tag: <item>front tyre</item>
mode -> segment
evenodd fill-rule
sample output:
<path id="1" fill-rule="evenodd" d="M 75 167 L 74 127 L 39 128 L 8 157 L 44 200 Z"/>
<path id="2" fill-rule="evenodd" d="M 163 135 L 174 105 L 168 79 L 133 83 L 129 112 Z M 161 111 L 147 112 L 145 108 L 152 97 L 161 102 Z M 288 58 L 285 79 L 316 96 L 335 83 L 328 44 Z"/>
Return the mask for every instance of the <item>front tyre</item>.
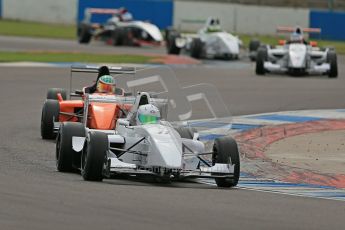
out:
<path id="1" fill-rule="evenodd" d="M 198 59 L 200 59 L 202 55 L 203 49 L 203 45 L 204 47 L 202 40 L 200 38 L 197 38 L 193 39 L 193 40 L 191 44 L 190 53 L 191 51 L 191 57 Z"/>
<path id="2" fill-rule="evenodd" d="M 90 132 L 87 139 L 86 148 L 85 147 L 82 154 L 81 165 L 81 173 L 84 180 L 89 181 L 102 181 L 103 177 L 103 167 L 106 157 L 106 152 L 108 148 L 108 138 L 105 133 L 97 132 Z"/>
<path id="3" fill-rule="evenodd" d="M 84 124 L 73 122 L 63 122 L 60 127 L 59 132 L 57 137 L 56 150 L 56 162 L 57 170 L 61 172 L 72 172 L 73 170 L 74 161 L 78 161 L 77 157 L 79 154 L 73 150 L 72 145 L 72 137 L 75 136 L 81 137 L 85 137 L 85 129 L 83 125 Z"/>
<path id="4" fill-rule="evenodd" d="M 259 48 L 256 59 L 256 74 L 259 75 L 264 75 L 266 71 L 265 72 L 264 63 L 267 59 L 267 50 L 264 48 Z"/>
<path id="5" fill-rule="evenodd" d="M 330 65 L 330 69 L 328 73 L 328 77 L 331 78 L 337 78 L 338 74 L 337 59 L 336 53 L 333 51 L 328 51 L 327 56 L 327 61 Z"/>
<path id="6" fill-rule="evenodd" d="M 233 187 L 237 185 L 239 180 L 240 174 L 240 157 L 237 144 L 235 140 L 233 138 L 229 137 L 223 137 L 221 138 L 217 138 L 214 143 L 213 149 L 212 160 L 212 165 L 215 165 L 216 163 L 227 164 L 231 163 L 231 164 L 235 165 L 234 168 L 234 177 L 233 179 L 227 178 L 215 178 L 215 181 L 218 187 Z"/>
<path id="7" fill-rule="evenodd" d="M 58 93 L 60 93 L 63 100 L 66 100 L 67 98 L 67 93 L 65 89 L 59 88 L 50 88 L 49 90 L 48 88 L 46 99 L 49 99 L 58 100 Z"/>
<path id="8" fill-rule="evenodd" d="M 56 136 L 54 132 L 54 122 L 58 122 L 59 120 L 59 113 L 60 109 L 59 102 L 56 100 L 52 100 L 48 99 L 50 100 L 46 100 L 44 104 L 42 109 L 41 122 L 41 135 L 42 139 L 54 139 Z"/>
<path id="9" fill-rule="evenodd" d="M 92 37 L 91 29 L 92 31 L 92 29 L 90 25 L 86 24 L 81 24 L 78 28 L 77 34 L 78 36 L 78 42 L 81 44 L 88 44 L 90 41 Z"/>

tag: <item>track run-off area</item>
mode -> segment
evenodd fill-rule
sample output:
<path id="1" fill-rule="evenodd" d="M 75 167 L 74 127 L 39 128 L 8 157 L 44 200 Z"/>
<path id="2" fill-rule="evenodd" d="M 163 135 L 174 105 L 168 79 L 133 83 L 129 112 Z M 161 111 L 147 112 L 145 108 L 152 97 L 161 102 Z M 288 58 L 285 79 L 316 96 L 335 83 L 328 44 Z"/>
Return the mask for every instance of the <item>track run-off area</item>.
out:
<path id="1" fill-rule="evenodd" d="M 101 183 L 84 182 L 79 174 L 58 173 L 55 166 L 55 141 L 42 141 L 40 134 L 40 116 L 47 89 L 54 87 L 69 88 L 69 71 L 68 64 L 49 67 L 45 65 L 30 66 L 0 64 L 1 133 L 0 138 L 0 229 L 9 229 L 137 229 L 229 229 L 233 228 L 252 229 L 342 229 L 345 223 L 344 217 L 345 213 L 344 191 L 331 185 L 311 183 L 301 180 L 296 183 L 282 176 L 283 170 L 277 173 L 269 160 L 265 158 L 252 159 L 244 154 L 242 164 L 243 171 L 239 187 L 231 189 L 219 189 L 210 181 L 162 184 L 138 180 L 105 180 Z M 233 116 L 233 136 L 240 135 L 247 132 L 283 125 L 301 124 L 305 122 L 318 122 L 331 119 L 344 119 L 345 97 L 345 57 L 338 56 L 339 78 L 329 79 L 324 76 L 295 77 L 271 75 L 257 77 L 254 72 L 254 64 L 245 58 L 236 62 L 209 61 L 196 65 L 176 65 L 172 66 L 181 85 L 188 85 L 200 83 L 212 83 L 217 87 Z M 281 112 L 282 111 L 308 110 L 308 112 Z M 99 44 L 92 45 L 88 49 L 98 49 Z M 102 47 L 109 52 L 118 48 Z M 126 48 L 121 48 L 120 52 L 126 52 Z M 333 195 L 322 194 L 330 191 Z M 60 49 L 58 45 L 53 49 Z"/>

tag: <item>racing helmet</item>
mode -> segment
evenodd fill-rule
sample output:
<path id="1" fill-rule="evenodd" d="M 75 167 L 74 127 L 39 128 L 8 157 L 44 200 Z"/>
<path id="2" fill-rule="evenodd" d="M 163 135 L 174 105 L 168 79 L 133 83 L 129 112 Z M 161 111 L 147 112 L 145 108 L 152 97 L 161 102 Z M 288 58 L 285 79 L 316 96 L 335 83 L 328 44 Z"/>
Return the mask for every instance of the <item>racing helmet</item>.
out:
<path id="1" fill-rule="evenodd" d="M 159 123 L 160 119 L 160 113 L 159 109 L 155 106 L 151 104 L 145 104 L 147 105 L 143 105 L 139 106 L 137 113 L 137 124 L 142 124 L 140 125 L 149 124 L 155 124 Z"/>
<path id="2" fill-rule="evenodd" d="M 206 23 L 207 32 L 211 32 L 209 33 L 215 32 L 219 32 L 221 31 L 220 20 L 217 18 L 212 17 L 208 18 L 208 19 Z"/>
<path id="3" fill-rule="evenodd" d="M 303 40 L 303 35 L 300 33 L 295 32 L 291 34 L 290 39 L 291 42 L 302 42 Z"/>
<path id="4" fill-rule="evenodd" d="M 115 79 L 110 75 L 103 75 L 98 79 L 96 87 L 97 91 L 97 92 L 104 93 L 115 93 L 116 83 L 115 84 Z"/>

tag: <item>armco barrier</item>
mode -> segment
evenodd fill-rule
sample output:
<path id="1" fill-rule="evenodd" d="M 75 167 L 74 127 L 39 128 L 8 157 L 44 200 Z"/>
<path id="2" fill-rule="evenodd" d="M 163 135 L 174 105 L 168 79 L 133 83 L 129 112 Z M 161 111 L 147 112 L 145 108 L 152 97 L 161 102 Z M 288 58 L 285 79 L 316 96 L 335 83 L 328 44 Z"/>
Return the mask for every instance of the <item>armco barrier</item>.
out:
<path id="1" fill-rule="evenodd" d="M 321 33 L 322 34 L 318 35 L 311 34 L 311 37 L 316 38 L 318 38 L 330 40 L 345 40 L 345 25 L 344 27 L 345 19 L 345 12 L 329 11 L 323 11 L 311 10 L 310 13 L 310 27 L 322 28 L 321 29 Z"/>
<path id="2" fill-rule="evenodd" d="M 114 8 L 125 7 L 134 15 L 134 19 L 141 20 L 147 20 L 156 25 L 162 29 L 172 25 L 173 5 L 173 0 L 112 0 L 79 0 L 78 15 L 78 23 L 83 19 L 84 15 L 85 8 L 91 7 L 96 8 Z M 101 16 L 95 16 L 92 20 L 99 21 Z"/>

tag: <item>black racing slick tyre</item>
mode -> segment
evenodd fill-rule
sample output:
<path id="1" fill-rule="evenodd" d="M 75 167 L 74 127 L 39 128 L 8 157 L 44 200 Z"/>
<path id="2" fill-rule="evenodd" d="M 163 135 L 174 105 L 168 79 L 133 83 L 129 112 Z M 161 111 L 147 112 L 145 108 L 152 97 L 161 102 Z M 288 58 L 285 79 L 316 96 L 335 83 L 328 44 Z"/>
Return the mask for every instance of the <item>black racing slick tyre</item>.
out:
<path id="1" fill-rule="evenodd" d="M 256 59 L 256 55 L 253 54 L 257 54 L 257 52 L 260 46 L 261 46 L 261 42 L 257 39 L 252 39 L 249 44 L 249 50 L 250 56 L 250 60 L 254 62 Z"/>
<path id="2" fill-rule="evenodd" d="M 57 170 L 61 172 L 73 172 L 74 170 L 73 166 L 74 165 L 74 160 L 80 160 L 80 154 L 79 154 L 73 150 L 72 145 L 72 137 L 75 136 L 81 137 L 85 137 L 85 129 L 83 125 L 83 124 L 75 122 L 63 122 L 60 126 L 59 132 L 57 137 L 56 150 L 56 162 Z"/>
<path id="3" fill-rule="evenodd" d="M 191 49 L 190 47 L 191 51 L 190 51 L 191 53 L 191 57 L 198 59 L 200 59 L 202 55 L 203 49 L 203 43 L 200 38 L 197 38 L 193 39 L 193 40 L 191 44 Z"/>
<path id="4" fill-rule="evenodd" d="M 337 78 L 338 74 L 337 57 L 335 52 L 333 51 L 328 51 L 327 56 L 327 61 L 330 65 L 330 69 L 328 73 L 328 77 L 331 78 Z"/>
<path id="5" fill-rule="evenodd" d="M 264 67 L 264 63 L 267 59 L 267 49 L 263 48 L 259 48 L 256 59 L 256 74 L 259 75 L 264 75 L 266 71 Z"/>
<path id="6" fill-rule="evenodd" d="M 81 171 L 83 179 L 87 181 L 103 181 L 103 167 L 106 157 L 106 153 L 108 146 L 108 138 L 105 133 L 97 132 L 90 132 L 87 138 L 86 148 L 83 150 L 81 164 Z"/>
<path id="7" fill-rule="evenodd" d="M 117 28 L 113 30 L 112 35 L 112 40 L 113 46 L 120 46 L 124 45 L 126 36 L 124 28 Z"/>
<path id="8" fill-rule="evenodd" d="M 249 44 L 249 51 L 257 51 L 261 44 L 259 40 L 257 39 L 252 39 Z"/>
<path id="9" fill-rule="evenodd" d="M 59 120 L 59 112 L 60 108 L 59 103 L 57 100 L 51 100 L 49 99 L 45 101 L 45 102 L 42 109 L 41 120 L 41 135 L 42 139 L 54 139 L 56 136 L 54 132 L 54 122 L 58 122 Z"/>
<path id="10" fill-rule="evenodd" d="M 215 181 L 218 187 L 233 187 L 237 185 L 239 180 L 240 174 L 240 157 L 237 144 L 235 140 L 233 138 L 229 137 L 223 137 L 221 138 L 216 138 L 214 144 L 213 148 L 212 161 L 212 165 L 215 165 L 217 163 L 227 164 L 231 163 L 236 166 L 234 166 L 234 175 L 233 179 L 229 178 L 215 178 Z"/>
<path id="11" fill-rule="evenodd" d="M 65 89 L 59 88 L 50 88 L 49 90 L 48 88 L 46 99 L 49 99 L 58 100 L 58 95 L 56 94 L 60 93 L 64 101 L 65 100 L 67 99 L 67 94 Z"/>
<path id="12" fill-rule="evenodd" d="M 166 41 L 166 46 L 168 54 L 170 54 L 179 55 L 181 50 L 180 48 L 176 46 L 176 38 L 177 40 L 180 36 L 180 34 L 178 32 L 174 31 L 170 31 L 167 36 Z"/>
<path id="13" fill-rule="evenodd" d="M 180 134 L 181 138 L 192 139 L 193 139 L 194 135 L 197 131 L 196 132 L 195 128 L 190 127 L 186 127 L 180 126 L 182 127 L 178 127 L 174 129 Z"/>
<path id="14" fill-rule="evenodd" d="M 92 37 L 91 29 L 90 25 L 85 24 L 81 24 L 78 28 L 77 34 L 78 36 L 78 42 L 81 44 L 88 44 L 90 41 Z"/>

